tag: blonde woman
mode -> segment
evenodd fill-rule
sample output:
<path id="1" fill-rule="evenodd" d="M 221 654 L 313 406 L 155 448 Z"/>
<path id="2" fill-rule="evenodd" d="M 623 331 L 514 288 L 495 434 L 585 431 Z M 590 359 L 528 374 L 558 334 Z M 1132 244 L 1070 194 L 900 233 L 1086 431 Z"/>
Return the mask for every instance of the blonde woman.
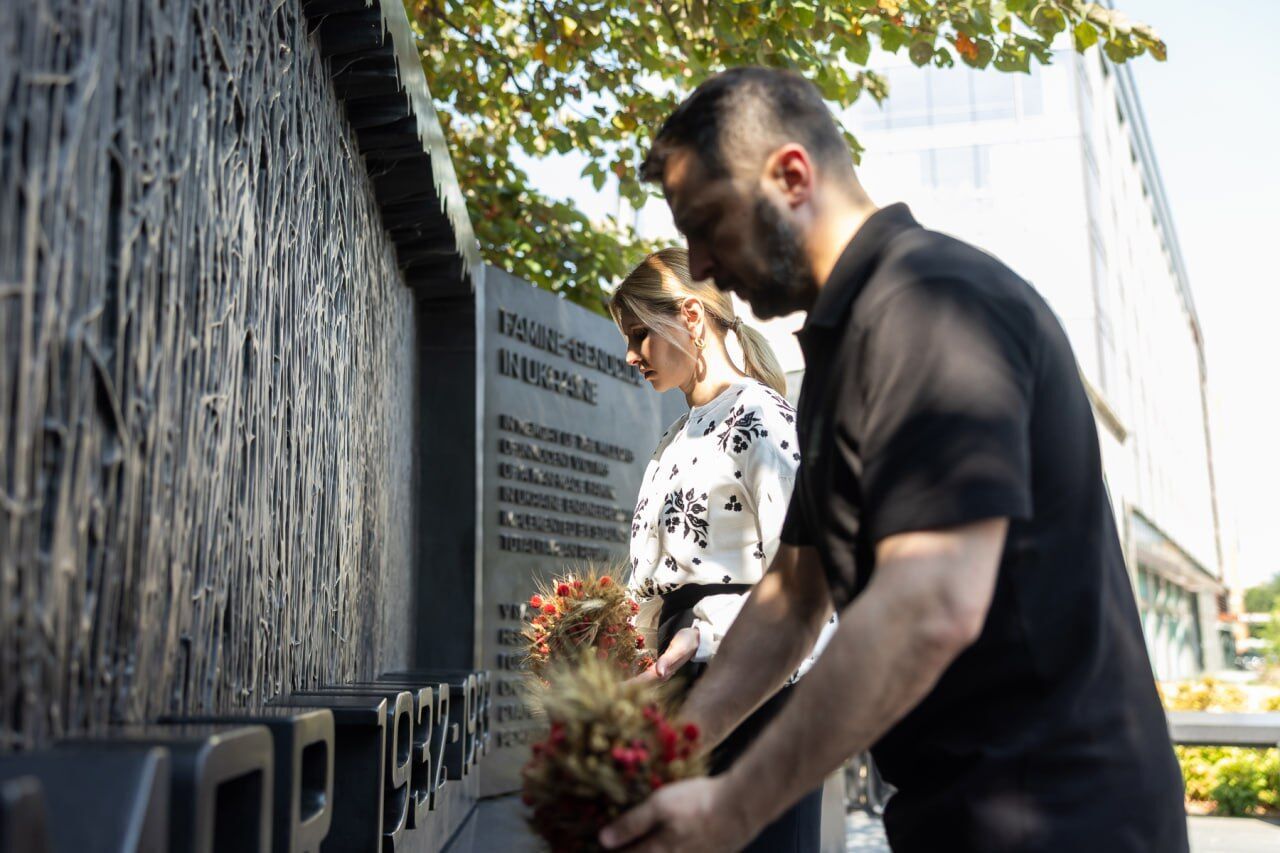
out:
<path id="1" fill-rule="evenodd" d="M 785 379 L 766 340 L 737 317 L 731 299 L 708 282 L 692 282 L 685 250 L 672 248 L 650 255 L 618 286 L 609 307 L 627 343 L 627 361 L 638 368 L 655 391 L 680 390 L 691 408 L 665 432 L 647 467 L 636 504 L 630 540 L 630 589 L 641 605 L 636 623 L 647 643 L 661 654 L 647 677 L 664 681 L 686 666 L 694 678 L 715 653 L 754 584 L 760 580 L 776 552 L 799 461 L 794 411 L 785 399 Z M 766 830 L 748 850 L 817 850 L 821 792 L 814 792 Z M 712 755 L 712 773 L 724 771 L 787 698 L 786 688 L 741 725 Z M 734 334 L 744 355 L 741 369 L 731 360 L 725 341 Z M 792 679 L 812 665 L 812 656 Z M 830 624 L 818 647 L 830 634 Z"/>

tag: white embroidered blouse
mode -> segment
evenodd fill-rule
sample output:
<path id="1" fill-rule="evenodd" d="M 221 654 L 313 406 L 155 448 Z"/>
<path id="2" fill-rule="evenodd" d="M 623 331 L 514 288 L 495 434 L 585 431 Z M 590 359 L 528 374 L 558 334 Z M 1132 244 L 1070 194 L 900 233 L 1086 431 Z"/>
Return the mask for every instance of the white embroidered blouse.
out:
<path id="1" fill-rule="evenodd" d="M 646 469 L 633 518 L 630 545 L 631 568 L 630 589 L 641 606 L 636 625 L 651 648 L 655 645 L 662 595 L 686 584 L 754 584 L 762 578 L 776 552 L 799 461 L 794 410 L 785 399 L 757 380 L 744 378 L 704 405 L 693 407 L 665 432 Z M 699 647 L 693 661 L 709 661 L 747 598 L 747 593 L 706 595 L 694 607 L 694 626 L 699 629 Z M 810 657 L 795 675 L 806 672 L 834 629 L 833 616 Z"/>

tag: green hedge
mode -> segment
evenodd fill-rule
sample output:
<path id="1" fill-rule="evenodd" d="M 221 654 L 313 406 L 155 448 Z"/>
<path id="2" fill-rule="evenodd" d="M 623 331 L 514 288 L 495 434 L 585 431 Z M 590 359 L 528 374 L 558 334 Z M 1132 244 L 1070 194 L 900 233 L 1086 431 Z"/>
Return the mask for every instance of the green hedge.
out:
<path id="1" fill-rule="evenodd" d="M 1251 815 L 1280 808 L 1280 750 L 1225 747 L 1175 747 L 1182 768 L 1188 800 L 1213 803 L 1217 814 L 1232 816 Z"/>

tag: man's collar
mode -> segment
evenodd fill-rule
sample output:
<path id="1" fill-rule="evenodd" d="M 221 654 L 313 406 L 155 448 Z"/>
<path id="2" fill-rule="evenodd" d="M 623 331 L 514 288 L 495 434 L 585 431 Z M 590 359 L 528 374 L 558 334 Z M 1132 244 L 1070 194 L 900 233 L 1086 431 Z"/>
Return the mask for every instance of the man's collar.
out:
<path id="1" fill-rule="evenodd" d="M 876 266 L 883 250 L 894 237 L 906 230 L 920 227 L 905 203 L 897 203 L 878 210 L 865 220 L 843 250 L 809 312 L 804 326 L 798 333 L 802 338 L 808 330 L 815 327 L 830 328 L 837 326 L 847 314 L 850 306 L 860 292 Z"/>

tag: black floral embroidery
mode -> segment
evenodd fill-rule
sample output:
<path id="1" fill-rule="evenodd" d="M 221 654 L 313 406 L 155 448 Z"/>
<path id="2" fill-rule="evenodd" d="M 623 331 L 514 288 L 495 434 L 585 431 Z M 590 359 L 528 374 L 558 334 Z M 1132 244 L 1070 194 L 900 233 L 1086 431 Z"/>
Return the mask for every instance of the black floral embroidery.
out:
<path id="1" fill-rule="evenodd" d="M 725 510 L 735 512 L 741 512 L 743 509 L 743 504 L 738 499 L 736 495 L 730 495 L 729 500 L 725 503 L 724 508 Z"/>
<path id="2" fill-rule="evenodd" d="M 702 434 L 703 437 L 712 433 L 716 427 L 718 422 L 716 419 L 711 420 Z"/>
<path id="3" fill-rule="evenodd" d="M 735 478 L 740 479 L 742 479 L 744 473 L 740 470 L 736 470 L 734 474 Z"/>
<path id="4" fill-rule="evenodd" d="M 696 565 L 700 565 L 702 562 L 700 558 L 696 557 L 692 558 L 692 563 Z"/>
<path id="5" fill-rule="evenodd" d="M 783 440 L 780 444 L 781 448 L 785 450 L 789 448 L 789 442 L 785 440 Z"/>
<path id="6" fill-rule="evenodd" d="M 726 584 L 730 583 L 732 579 L 730 575 L 724 575 L 722 579 L 722 582 Z"/>
<path id="7" fill-rule="evenodd" d="M 795 423 L 795 410 L 786 399 L 771 390 L 766 389 L 766 393 L 778 406 L 780 416 L 789 424 Z"/>
<path id="8" fill-rule="evenodd" d="M 757 541 L 755 549 L 753 552 L 753 556 L 758 559 L 763 559 L 765 555 L 763 550 L 762 543 L 758 542 Z"/>
<path id="9" fill-rule="evenodd" d="M 664 564 L 667 569 L 673 572 L 677 570 L 677 563 L 675 559 L 671 556 L 666 556 L 663 561 Z"/>
<path id="10" fill-rule="evenodd" d="M 679 470 L 677 464 L 673 464 L 669 478 L 674 478 L 678 474 Z"/>
<path id="11" fill-rule="evenodd" d="M 797 452 L 793 452 L 792 457 L 794 461 L 800 461 L 801 455 Z"/>
<path id="12" fill-rule="evenodd" d="M 742 405 L 733 410 L 725 422 L 723 431 L 718 438 L 718 446 L 722 452 L 728 452 L 730 444 L 735 455 L 747 449 L 755 438 L 764 437 L 768 435 L 758 411 L 754 410 L 747 411 Z"/>
<path id="13" fill-rule="evenodd" d="M 640 522 L 643 511 L 647 506 L 649 501 L 648 498 L 643 498 L 637 504 L 633 517 L 633 521 L 631 529 L 631 537 L 635 538 L 641 529 Z M 643 527 L 647 529 L 647 523 Z"/>
<path id="14" fill-rule="evenodd" d="M 691 537 L 699 547 L 706 548 L 708 544 L 707 493 L 698 494 L 691 488 L 686 492 L 675 490 L 666 496 L 662 516 L 668 533 L 673 533 L 682 528 L 682 538 Z"/>

